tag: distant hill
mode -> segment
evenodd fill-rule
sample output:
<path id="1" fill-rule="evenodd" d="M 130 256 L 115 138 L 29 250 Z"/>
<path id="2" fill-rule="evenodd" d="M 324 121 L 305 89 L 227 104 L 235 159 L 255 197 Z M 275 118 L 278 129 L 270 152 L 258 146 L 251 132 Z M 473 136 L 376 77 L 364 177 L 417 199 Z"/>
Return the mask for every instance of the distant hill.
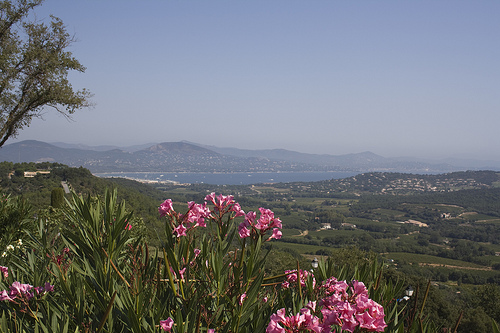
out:
<path id="1" fill-rule="evenodd" d="M 251 157 L 264 158 L 272 160 L 279 160 L 304 163 L 326 167 L 336 167 L 343 170 L 350 171 L 379 171 L 402 172 L 422 172 L 426 173 L 447 172 L 462 170 L 468 170 L 466 166 L 457 167 L 451 164 L 443 162 L 430 162 L 420 161 L 416 159 L 412 160 L 389 158 L 383 157 L 368 151 L 366 152 L 340 155 L 314 154 L 303 153 L 282 149 L 252 150 L 233 148 L 225 148 L 191 143 L 217 152 L 223 154 L 242 157 Z M 500 168 L 500 161 L 497 167 Z"/>
<path id="2" fill-rule="evenodd" d="M 239 172 L 314 171 L 320 169 L 315 166 L 299 163 L 293 163 L 285 161 L 277 161 L 251 157 L 247 158 L 220 154 L 211 150 L 183 142 L 160 143 L 131 153 L 120 149 L 115 149 L 104 151 L 90 150 L 74 148 L 63 148 L 43 142 L 29 140 L 6 145 L 0 149 L 0 161 L 21 162 L 56 162 L 75 167 L 82 166 L 94 172 L 131 172 L 135 171 L 166 172 Z"/>
<path id="3" fill-rule="evenodd" d="M 147 148 L 151 147 L 156 143 L 149 143 L 140 145 L 136 145 L 123 147 L 108 145 L 91 146 L 87 145 L 79 144 L 71 144 L 60 142 L 52 142 L 48 144 L 50 144 L 62 148 L 73 148 L 86 150 L 101 151 L 106 151 L 116 149 L 122 150 L 128 152 L 133 152 Z"/>
<path id="4" fill-rule="evenodd" d="M 498 188 L 500 183 L 500 172 L 492 171 L 459 171 L 450 173 L 438 174 L 417 174 L 386 172 L 371 172 L 359 174 L 355 176 L 342 179 L 334 179 L 322 181 L 314 183 L 315 191 L 329 192 L 362 193 L 370 193 L 396 195 L 407 194 L 441 192 L 452 192 L 462 190 L 472 190 Z"/>
<path id="5" fill-rule="evenodd" d="M 124 147 L 102 146 L 93 147 L 81 145 L 70 145 L 62 143 L 52 144 L 31 140 L 6 145 L 0 149 L 0 161 L 23 162 L 56 162 L 75 167 L 83 166 L 94 172 L 132 172 L 136 171 L 163 172 L 301 172 L 313 171 L 394 172 L 421 173 L 436 173 L 458 171 L 477 168 L 469 168 L 465 165 L 455 166 L 448 163 L 431 163 L 416 160 L 387 158 L 368 152 L 340 155 L 310 154 L 280 149 L 258 150 L 248 150 L 233 148 L 223 148 L 187 142 L 167 142 L 145 146 Z M 500 166 L 491 165 L 490 169 L 500 170 Z M 477 161 L 474 166 L 480 165 Z"/>

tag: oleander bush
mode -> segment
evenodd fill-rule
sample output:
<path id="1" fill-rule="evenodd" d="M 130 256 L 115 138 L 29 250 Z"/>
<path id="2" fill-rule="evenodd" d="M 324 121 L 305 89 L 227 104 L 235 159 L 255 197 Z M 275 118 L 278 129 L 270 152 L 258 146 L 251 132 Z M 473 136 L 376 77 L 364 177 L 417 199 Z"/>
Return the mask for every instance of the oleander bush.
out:
<path id="1" fill-rule="evenodd" d="M 134 219 L 123 202 L 117 202 L 116 191 L 107 191 L 103 197 L 83 197 L 73 194 L 55 223 L 48 216 L 38 217 L 36 230 L 27 230 L 21 241 L 2 234 L 2 242 L 13 242 L 0 259 L 0 332 L 241 332 L 433 332 L 438 330 L 422 316 L 424 305 L 417 309 L 408 302 L 401 302 L 405 287 L 403 282 L 383 279 L 382 265 L 374 261 L 357 266 L 336 265 L 333 260 L 327 260 L 311 271 L 297 265 L 278 275 L 266 276 L 264 266 L 272 247 L 262 245 L 281 237 L 282 222 L 270 209 L 260 208 L 258 212 L 244 212 L 232 196 L 209 194 L 202 203 L 189 202 L 184 211 L 175 210 L 173 201 L 167 199 L 158 207 L 165 224 L 160 247 L 149 247 L 141 229 L 141 220 Z M 19 214 L 24 222 L 27 214 Z M 7 196 L 6 201 L 16 200 Z"/>

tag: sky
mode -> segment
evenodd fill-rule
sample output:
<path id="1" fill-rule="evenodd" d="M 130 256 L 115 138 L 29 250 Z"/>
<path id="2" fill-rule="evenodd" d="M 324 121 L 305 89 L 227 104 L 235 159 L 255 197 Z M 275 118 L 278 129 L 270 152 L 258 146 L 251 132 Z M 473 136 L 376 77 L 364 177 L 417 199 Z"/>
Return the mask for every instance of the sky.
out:
<path id="1" fill-rule="evenodd" d="M 125 146 L 149 143 L 188 141 L 209 145 L 247 149 L 269 149 L 280 148 L 308 153 L 336 155 L 369 151 L 387 157 L 410 156 L 426 158 L 464 157 L 500 160 L 500 1 L 464 1 L 460 0 L 420 1 L 255 0 L 251 1 L 197 0 L 47 0 L 36 11 L 37 18 L 48 20 L 50 13 L 62 19 L 68 30 L 78 40 L 68 49 L 87 68 L 85 73 L 71 73 L 69 77 L 74 89 L 88 88 L 93 94 L 94 108 L 77 111 L 70 122 L 50 109 L 6 144 L 29 139 L 51 142 Z"/>

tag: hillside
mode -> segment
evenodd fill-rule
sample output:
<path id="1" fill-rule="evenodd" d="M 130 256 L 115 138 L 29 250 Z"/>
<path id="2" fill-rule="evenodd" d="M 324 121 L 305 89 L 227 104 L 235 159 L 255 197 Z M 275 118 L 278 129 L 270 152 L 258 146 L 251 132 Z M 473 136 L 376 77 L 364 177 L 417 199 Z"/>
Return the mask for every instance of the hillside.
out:
<path id="1" fill-rule="evenodd" d="M 388 194 L 394 195 L 399 194 L 405 194 L 435 192 L 447 192 L 465 189 L 483 189 L 496 187 L 500 187 L 500 173 L 495 171 L 486 171 L 463 171 L 439 174 L 414 174 L 406 173 L 372 172 L 360 174 L 352 177 L 341 179 L 334 179 L 312 183 L 310 183 L 302 189 L 307 192 L 314 191 L 332 194 L 337 193 L 351 193 L 358 194 L 365 193 Z M 275 186 L 304 186 L 299 183 L 291 183 Z"/>
<path id="2" fill-rule="evenodd" d="M 63 180 L 74 193 L 83 195 L 102 196 L 106 189 L 118 189 L 118 199 L 126 202 L 128 211 L 133 211 L 135 216 L 145 221 L 148 232 L 152 240 L 156 239 L 154 230 L 159 227 L 158 221 L 157 207 L 164 199 L 163 193 L 147 185 L 123 179 L 106 179 L 93 176 L 90 171 L 84 168 L 73 168 L 60 164 L 44 162 L 39 164 L 31 163 L 20 163 L 0 162 L 0 190 L 1 194 L 22 195 L 33 206 L 34 212 L 47 209 L 51 202 L 51 193 L 54 188 L 61 188 Z M 39 174 L 33 177 L 24 177 L 24 171 L 49 171 L 50 173 Z M 70 200 L 70 195 L 66 193 L 66 198 Z"/>
<path id="3" fill-rule="evenodd" d="M 444 163 L 435 163 L 382 157 L 371 152 L 340 155 L 325 155 L 303 153 L 281 149 L 257 150 L 246 150 L 234 148 L 222 148 L 186 142 L 166 142 L 149 146 L 117 148 L 103 146 L 95 147 L 89 147 L 78 145 L 70 145 L 59 143 L 55 145 L 37 141 L 23 141 L 6 145 L 0 149 L 0 160 L 14 162 L 41 162 L 45 161 L 61 163 L 69 166 L 78 167 L 82 166 L 94 172 L 184 172 L 305 172 L 314 171 L 393 172 L 438 173 L 465 170 L 465 165 L 456 166 Z"/>

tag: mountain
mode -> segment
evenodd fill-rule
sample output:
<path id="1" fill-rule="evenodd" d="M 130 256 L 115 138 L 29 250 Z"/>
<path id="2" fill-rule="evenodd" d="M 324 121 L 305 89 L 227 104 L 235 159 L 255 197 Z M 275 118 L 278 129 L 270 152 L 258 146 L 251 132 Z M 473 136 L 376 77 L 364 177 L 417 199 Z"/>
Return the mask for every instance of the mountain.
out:
<path id="1" fill-rule="evenodd" d="M 90 150 L 75 148 L 63 148 L 43 142 L 30 140 L 6 145 L 0 149 L 0 161 L 23 162 L 56 162 L 75 167 L 82 166 L 94 172 L 132 172 L 136 171 L 147 172 L 255 172 L 300 171 L 316 171 L 316 167 L 300 163 L 292 163 L 284 161 L 273 161 L 265 159 L 251 157 L 247 158 L 220 154 L 205 148 L 183 142 L 164 143 L 153 145 L 147 148 L 132 152 L 119 149 L 113 149 L 105 151 Z"/>
<path id="2" fill-rule="evenodd" d="M 282 149 L 252 150 L 233 148 L 224 148 L 193 143 L 188 143 L 209 149 L 222 154 L 243 157 L 250 157 L 263 158 L 271 160 L 279 160 L 291 162 L 296 162 L 325 167 L 335 167 L 342 170 L 363 171 L 388 171 L 411 172 L 448 172 L 460 170 L 466 170 L 469 168 L 462 166 L 457 168 L 451 164 L 446 163 L 442 161 L 432 163 L 416 160 L 409 160 L 393 158 L 388 158 L 369 152 L 340 155 L 316 154 L 303 153 Z"/>
<path id="3" fill-rule="evenodd" d="M 148 148 L 156 144 L 154 143 L 148 143 L 140 145 L 137 145 L 122 147 L 107 145 L 92 146 L 81 144 L 71 144 L 60 142 L 53 142 L 49 144 L 51 144 L 57 147 L 64 148 L 73 148 L 85 150 L 106 151 L 116 149 L 122 150 L 128 152 L 133 152 L 147 148 Z"/>
<path id="4" fill-rule="evenodd" d="M 82 166 L 94 172 L 132 172 L 136 171 L 149 172 L 278 172 L 337 171 L 370 172 L 374 171 L 420 173 L 436 173 L 456 171 L 471 169 L 463 165 L 457 167 L 443 160 L 435 163 L 420 160 L 405 158 L 387 158 L 368 152 L 341 155 L 311 154 L 297 152 L 283 149 L 251 150 L 232 148 L 223 148 L 187 142 L 167 142 L 142 146 L 129 147 L 69 145 L 62 143 L 52 144 L 31 140 L 6 145 L 0 149 L 0 161 L 23 162 L 56 162 L 76 167 Z M 500 169 L 498 166 L 489 169 Z"/>

